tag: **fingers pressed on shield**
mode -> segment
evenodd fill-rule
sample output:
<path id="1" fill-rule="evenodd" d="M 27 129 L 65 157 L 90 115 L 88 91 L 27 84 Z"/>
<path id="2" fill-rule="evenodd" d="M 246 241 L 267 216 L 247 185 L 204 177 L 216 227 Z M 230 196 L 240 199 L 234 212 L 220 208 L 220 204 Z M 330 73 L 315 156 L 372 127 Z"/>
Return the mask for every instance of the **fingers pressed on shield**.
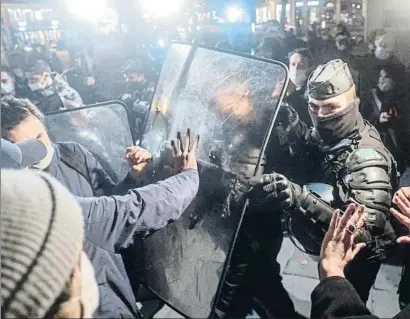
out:
<path id="1" fill-rule="evenodd" d="M 284 175 L 279 174 L 275 174 L 275 176 L 274 176 L 276 181 L 281 181 L 286 179 Z"/>
<path id="2" fill-rule="evenodd" d="M 275 183 L 271 183 L 269 184 L 265 184 L 262 188 L 265 192 L 270 193 L 275 192 L 276 194 L 276 185 Z"/>
<path id="3" fill-rule="evenodd" d="M 186 154 L 190 151 L 191 138 L 190 137 L 190 129 L 188 128 L 186 133 L 185 140 L 185 144 L 184 151 L 186 152 L 182 152 Z"/>
<path id="4" fill-rule="evenodd" d="M 177 156 L 181 156 L 184 150 L 182 140 L 181 134 L 178 130 L 177 135 L 177 152 L 178 150 Z"/>
<path id="5" fill-rule="evenodd" d="M 356 205 L 354 204 L 350 204 L 347 208 L 343 215 L 339 220 L 338 227 L 337 225 L 338 234 L 340 235 L 344 233 L 348 222 L 355 210 Z"/>
<path id="6" fill-rule="evenodd" d="M 406 226 L 406 227 L 410 229 L 410 218 L 401 213 L 395 209 L 393 208 L 391 208 L 390 211 L 393 216 L 402 224 Z"/>
<path id="7" fill-rule="evenodd" d="M 171 140 L 171 146 L 174 158 L 175 157 L 178 155 L 178 149 L 176 144 L 174 140 Z"/>
<path id="8" fill-rule="evenodd" d="M 200 136 L 198 135 L 196 135 L 194 142 L 190 150 L 188 151 L 195 153 L 198 147 Z"/>
<path id="9" fill-rule="evenodd" d="M 262 184 L 262 185 L 266 184 L 270 182 L 270 178 L 268 174 L 264 174 L 262 175 L 258 175 L 251 178 L 249 182 L 251 186 L 257 186 Z"/>

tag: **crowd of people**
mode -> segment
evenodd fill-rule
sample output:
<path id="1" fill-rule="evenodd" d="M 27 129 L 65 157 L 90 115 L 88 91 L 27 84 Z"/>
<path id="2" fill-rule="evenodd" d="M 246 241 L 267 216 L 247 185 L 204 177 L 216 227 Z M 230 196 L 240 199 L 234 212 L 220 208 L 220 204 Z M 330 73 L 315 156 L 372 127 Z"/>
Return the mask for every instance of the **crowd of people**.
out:
<path id="1" fill-rule="evenodd" d="M 410 255 L 406 245 L 410 244 L 410 186 L 398 187 L 398 178 L 410 165 L 410 109 L 406 68 L 396 59 L 394 36 L 381 30 L 376 32 L 366 54 L 359 56 L 353 54 L 356 46 L 347 29 L 340 24 L 333 38 L 328 30 L 311 30 L 306 41 L 299 39 L 290 30 L 285 38 L 265 37 L 255 48 L 255 56 L 282 61 L 289 66 L 289 83 L 279 115 L 282 131 L 287 132 L 286 140 L 272 143 L 279 134 L 272 134 L 263 174 L 250 179 L 247 194 L 249 204 L 216 305 L 215 318 L 245 318 L 256 299 L 267 317 L 294 318 L 299 316 L 288 293 L 282 285 L 277 257 L 283 241 L 282 214 L 289 216 L 298 241 L 310 252 L 319 256 L 319 284 L 312 293 L 311 318 L 374 318 L 365 305 L 382 262 L 394 255 L 403 255 L 403 270 L 399 300 L 402 311 L 395 318 L 410 317 Z M 162 155 L 163 169 L 158 171 L 160 182 L 150 183 L 147 176 L 153 157 L 146 149 L 131 145 L 124 151 L 130 172 L 116 184 L 95 156 L 83 146 L 75 142 L 55 143 L 45 128 L 43 114 L 119 98 L 127 105 L 131 121 L 139 126 L 146 115 L 153 91 L 147 72 L 148 67 L 139 61 L 127 62 L 122 69 L 124 88 L 119 94 L 100 90 L 93 50 L 85 50 L 78 59 L 60 43 L 54 49 L 34 50 L 29 53 L 11 52 L 1 66 L 1 267 L 1 313 L 4 318 L 139 318 L 135 293 L 124 254 L 137 238 L 143 238 L 178 219 L 197 195 L 200 179 L 196 157 L 199 136 L 192 138 L 189 128 L 184 139 L 180 132 Z M 332 186 L 331 201 L 308 188 L 311 182 L 321 182 Z M 283 83 L 277 83 L 271 98 L 279 96 L 283 89 Z M 225 43 L 224 49 L 236 50 L 235 43 Z"/>

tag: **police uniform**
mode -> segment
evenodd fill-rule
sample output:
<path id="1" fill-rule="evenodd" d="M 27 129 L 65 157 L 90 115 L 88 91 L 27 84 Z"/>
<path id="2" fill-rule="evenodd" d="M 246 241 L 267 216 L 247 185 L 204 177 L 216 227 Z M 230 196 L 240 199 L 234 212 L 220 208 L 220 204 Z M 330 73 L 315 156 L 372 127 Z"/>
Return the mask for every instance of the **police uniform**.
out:
<path id="1" fill-rule="evenodd" d="M 334 209 L 339 208 L 343 210 L 352 202 L 363 204 L 368 215 L 365 228 L 360 231 L 359 239 L 367 243 L 366 247 L 345 270 L 346 277 L 354 286 L 361 298 L 365 303 L 373 285 L 382 261 L 394 247 L 396 236 L 390 223 L 389 212 L 392 195 L 396 186 L 396 164 L 392 156 L 384 146 L 376 129 L 362 118 L 358 110 L 358 98 L 356 101 L 335 114 L 324 119 L 310 113 L 314 127 L 309 129 L 302 123 L 292 124 L 292 133 L 288 134 L 290 140 L 297 138 L 299 142 L 289 141 L 291 145 L 295 145 L 288 154 L 291 163 L 299 162 L 299 166 L 292 166 L 295 173 L 285 177 L 276 173 L 256 177 L 253 189 L 250 194 L 250 209 L 261 210 L 275 223 L 280 223 L 280 219 L 272 215 L 280 215 L 279 205 L 289 214 L 291 228 L 295 236 L 309 253 L 318 255 L 323 237 L 328 226 Z M 264 274 L 259 276 L 259 287 L 266 292 L 262 298 L 264 304 L 274 311 L 278 309 L 281 313 L 270 313 L 274 316 L 283 317 L 291 317 L 293 306 L 283 294 L 268 296 L 276 291 L 283 292 L 283 288 L 276 258 L 281 245 L 273 244 L 267 246 L 270 251 L 264 251 L 263 245 L 268 239 L 281 244 L 282 234 L 272 235 L 281 229 L 273 224 L 270 232 L 266 228 L 266 222 L 259 227 L 248 232 L 248 242 L 260 247 L 254 249 L 244 241 L 236 246 L 230 268 L 221 295 L 221 300 L 217 308 L 228 308 L 223 301 L 230 298 L 231 304 L 235 303 L 234 297 L 240 289 L 238 284 L 232 289 L 232 283 L 248 282 L 245 278 L 252 272 L 242 269 L 234 274 L 234 269 L 246 266 L 250 269 L 255 268 Z M 308 95 L 315 100 L 327 100 L 345 93 L 353 88 L 354 82 L 347 66 L 342 60 L 335 60 L 318 67 L 310 76 L 308 82 Z M 322 192 L 305 184 L 313 182 L 322 183 Z M 268 166 L 280 173 L 275 164 L 275 157 L 268 158 Z M 254 255 L 271 255 L 265 261 L 268 265 L 263 265 L 261 260 Z M 252 220 L 262 220 L 262 215 L 252 214 Z M 248 253 L 246 260 L 246 252 L 252 251 L 263 250 L 254 254 Z M 260 291 L 251 291 L 252 295 L 260 295 Z M 272 281 L 272 273 L 276 274 L 276 282 Z M 265 289 L 266 284 L 272 285 L 271 289 Z M 231 318 L 229 311 L 222 314 Z M 275 150 L 271 150 L 271 154 L 275 155 Z M 257 237 L 263 239 L 254 241 Z"/>

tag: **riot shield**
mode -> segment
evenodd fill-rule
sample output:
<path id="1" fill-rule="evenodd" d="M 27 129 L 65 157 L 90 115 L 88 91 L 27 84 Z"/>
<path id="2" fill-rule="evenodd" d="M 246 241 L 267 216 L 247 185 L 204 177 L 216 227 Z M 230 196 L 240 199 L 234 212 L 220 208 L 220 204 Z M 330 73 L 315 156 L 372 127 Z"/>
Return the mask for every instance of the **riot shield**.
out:
<path id="1" fill-rule="evenodd" d="M 170 139 L 175 139 L 178 130 L 184 133 L 190 127 L 192 135 L 197 134 L 201 136 L 197 157 L 199 165 L 200 187 L 197 196 L 179 220 L 144 239 L 145 285 L 174 309 L 186 317 L 195 318 L 205 318 L 212 315 L 219 292 L 247 203 L 245 196 L 248 179 L 263 168 L 264 154 L 283 93 L 281 82 L 287 87 L 287 68 L 279 62 L 242 55 L 236 53 L 183 44 L 174 44 L 169 48 L 158 82 L 142 139 L 141 145 L 151 151 L 155 162 L 160 156 Z"/>
<path id="2" fill-rule="evenodd" d="M 80 144 L 92 153 L 110 176 L 116 184 L 126 176 L 128 170 L 128 165 L 125 159 L 125 152 L 126 148 L 134 144 L 125 105 L 119 101 L 111 101 L 73 109 L 59 111 L 45 114 L 45 122 L 49 135 L 53 142 L 75 142 Z"/>

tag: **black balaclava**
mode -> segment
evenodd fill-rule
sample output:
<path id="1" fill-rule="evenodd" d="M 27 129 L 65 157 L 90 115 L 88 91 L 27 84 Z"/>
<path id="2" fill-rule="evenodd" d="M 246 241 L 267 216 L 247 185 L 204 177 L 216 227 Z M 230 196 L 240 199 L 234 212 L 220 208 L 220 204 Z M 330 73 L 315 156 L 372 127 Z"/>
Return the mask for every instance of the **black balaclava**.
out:
<path id="1" fill-rule="evenodd" d="M 308 94 L 312 99 L 323 101 L 346 93 L 354 86 L 354 82 L 347 64 L 340 60 L 333 60 L 326 64 L 319 66 L 310 76 L 308 82 Z M 358 108 L 360 101 L 358 98 L 352 103 L 337 113 L 325 116 L 318 116 L 309 109 L 309 113 L 316 131 L 325 144 L 329 146 L 335 145 L 342 140 L 351 136 L 358 132 L 362 121 L 362 117 Z"/>

